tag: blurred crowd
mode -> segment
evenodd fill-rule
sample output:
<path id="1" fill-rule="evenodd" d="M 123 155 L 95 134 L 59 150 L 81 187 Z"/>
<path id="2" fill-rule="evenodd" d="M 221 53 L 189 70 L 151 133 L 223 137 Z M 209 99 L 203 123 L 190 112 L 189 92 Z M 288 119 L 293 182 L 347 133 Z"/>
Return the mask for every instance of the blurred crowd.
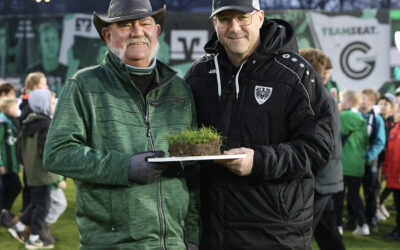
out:
<path id="1" fill-rule="evenodd" d="M 27 239 L 27 245 L 39 241 L 45 242 L 45 246 L 52 247 L 55 242 L 61 240 L 51 234 L 51 227 L 65 210 L 68 205 L 63 191 L 66 187 L 65 177 L 50 173 L 44 169 L 42 161 L 45 142 L 56 102 L 56 95 L 48 89 L 46 76 L 40 72 L 32 72 L 26 76 L 25 85 L 17 99 L 17 91 L 11 83 L 6 82 L 0 83 L 0 184 L 0 207 L 1 211 L 0 220 L 1 225 L 9 228 L 8 232 L 13 236 L 19 234 L 18 238 L 23 240 L 22 244 Z M 16 207 L 22 207 L 16 215 L 11 212 L 16 199 L 22 191 L 22 204 Z"/>
<path id="2" fill-rule="evenodd" d="M 337 83 L 330 80 L 332 65 L 329 58 L 317 49 L 310 48 L 300 50 L 300 55 L 304 57 L 317 71 L 336 103 L 340 119 L 341 142 L 340 146 L 342 151 L 341 160 L 337 167 L 342 167 L 344 190 L 333 194 L 333 198 L 337 230 L 342 235 L 344 230 L 352 230 L 352 236 L 365 236 L 378 231 L 379 221 L 383 221 L 390 217 L 386 206 L 388 195 L 393 195 L 394 204 L 388 204 L 391 209 L 397 209 L 396 226 L 391 233 L 384 235 L 385 239 L 400 240 L 400 117 L 400 88 L 395 89 L 395 94 L 387 93 L 380 95 L 376 90 L 369 88 L 357 91 L 350 88 L 340 91 Z M 363 195 L 360 194 L 362 186 Z"/>

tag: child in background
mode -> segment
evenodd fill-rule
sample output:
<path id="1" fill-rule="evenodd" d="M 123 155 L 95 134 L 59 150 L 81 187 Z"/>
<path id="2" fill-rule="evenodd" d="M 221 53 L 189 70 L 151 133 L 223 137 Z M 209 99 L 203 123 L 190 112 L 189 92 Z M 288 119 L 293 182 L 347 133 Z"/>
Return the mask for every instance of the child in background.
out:
<path id="1" fill-rule="evenodd" d="M 350 90 L 344 90 L 341 96 L 341 110 L 344 110 L 340 115 L 341 123 L 342 127 L 341 131 L 343 148 L 342 151 L 342 161 L 345 190 L 347 186 L 347 201 L 353 212 L 358 223 L 357 227 L 353 232 L 354 236 L 363 235 L 369 235 L 370 233 L 363 204 L 360 195 L 360 188 L 365 170 L 365 156 L 368 144 L 367 122 L 356 109 L 358 103 L 357 92 Z M 341 202 L 338 211 L 339 218 L 338 223 L 339 227 L 339 231 L 343 231 L 342 226 L 343 205 L 345 194 L 343 190 L 338 197 Z"/>
<path id="2" fill-rule="evenodd" d="M 397 212 L 396 219 L 396 226 L 392 232 L 384 236 L 387 240 L 388 239 L 400 240 L 400 150 L 399 152 L 400 144 L 400 105 L 396 104 L 395 110 L 394 117 L 396 123 L 395 127 L 391 130 L 387 147 L 387 151 L 382 169 L 382 173 L 386 178 L 386 187 L 393 189 L 393 195 L 396 208 Z"/>
<path id="3" fill-rule="evenodd" d="M 0 97 L 5 97 L 16 98 L 16 90 L 14 86 L 10 83 L 8 82 L 4 82 L 0 84 Z"/>
<path id="4" fill-rule="evenodd" d="M 378 232 L 377 221 L 377 209 L 378 187 L 379 182 L 378 175 L 378 156 L 384 148 L 386 142 L 385 127 L 383 119 L 380 115 L 375 113 L 373 106 L 378 102 L 378 93 L 373 89 L 370 88 L 362 90 L 362 100 L 359 107 L 359 110 L 367 123 L 369 139 L 369 145 L 366 153 L 365 172 L 362 185 L 363 185 L 364 197 L 366 209 L 366 216 L 368 225 L 373 232 Z"/>
<path id="5" fill-rule="evenodd" d="M 384 121 L 385 126 L 386 142 L 385 147 L 378 157 L 378 168 L 381 173 L 381 168 L 384 162 L 385 157 L 387 149 L 388 140 L 390 132 L 395 125 L 393 113 L 395 101 L 395 97 L 391 97 L 388 93 L 379 98 L 378 103 L 380 114 Z M 390 215 L 386 208 L 384 203 L 386 199 L 393 191 L 389 188 L 385 188 L 382 192 L 379 197 L 379 204 L 377 212 L 377 216 L 378 220 L 385 220 L 390 217 Z M 381 188 L 381 183 L 382 175 L 383 174 L 379 173 L 379 178 L 378 193 Z"/>
<path id="6" fill-rule="evenodd" d="M 28 74 L 25 80 L 25 86 L 22 92 L 21 97 L 22 101 L 19 107 L 21 111 L 19 122 L 20 127 L 22 127 L 22 121 L 26 119 L 27 117 L 32 111 L 28 104 L 28 100 L 30 92 L 37 89 L 48 89 L 47 80 L 45 76 L 42 72 L 33 72 Z M 20 217 L 30 203 L 31 199 L 30 196 L 30 188 L 27 184 L 25 171 L 25 167 L 23 170 L 23 180 L 24 186 L 22 192 L 22 208 L 19 215 Z M 21 163 L 24 164 L 21 154 L 19 153 L 18 157 Z"/>
<path id="7" fill-rule="evenodd" d="M 51 120 L 51 116 L 53 108 L 50 90 L 39 89 L 31 92 L 28 101 L 29 106 L 32 111 L 23 121 L 21 142 L 22 148 L 22 155 L 27 181 L 31 194 L 31 201 L 21 217 L 17 224 L 8 230 L 12 237 L 22 243 L 25 243 L 25 247 L 29 249 L 48 248 L 52 248 L 55 246 L 51 243 L 42 241 L 39 237 L 40 233 L 43 229 L 44 222 L 48 212 L 50 200 L 51 184 L 57 181 L 58 176 L 49 172 L 44 169 L 42 160 L 44 147 Z M 30 225 L 30 229 L 31 233 L 27 242 L 24 242 L 23 230 L 25 229 L 25 225 Z"/>
<path id="8" fill-rule="evenodd" d="M 339 103 L 340 101 L 340 92 L 339 87 L 337 83 L 331 79 L 332 68 L 332 63 L 329 57 L 327 57 L 327 59 L 324 72 L 323 71 L 322 78 L 323 82 L 327 87 L 329 89 L 330 93 L 336 102 Z"/>
<path id="9" fill-rule="evenodd" d="M 1 189 L 3 193 L 0 196 L 2 200 L 2 206 L 0 218 L 2 225 L 9 227 L 13 225 L 12 220 L 13 216 L 10 211 L 15 200 L 22 188 L 18 173 L 20 169 L 20 165 L 17 159 L 16 150 L 16 143 L 18 131 L 16 121 L 18 113 L 17 98 L 2 97 L 0 100 L 0 155 L 0 172 L 2 175 Z"/>
<path id="10" fill-rule="evenodd" d="M 53 243 L 59 239 L 55 237 L 51 234 L 51 229 L 50 231 L 52 225 L 57 222 L 58 218 L 62 215 L 65 210 L 67 206 L 67 201 L 63 191 L 67 186 L 64 176 L 59 175 L 57 182 L 53 183 L 50 195 L 50 204 L 49 211 L 45 219 L 45 224 L 41 232 L 40 237 L 43 241 Z M 52 101 L 52 114 L 53 114 L 55 107 L 56 96 L 55 92 L 51 91 Z"/>
<path id="11" fill-rule="evenodd" d="M 50 204 L 49 211 L 45 219 L 45 224 L 40 235 L 41 239 L 45 241 L 53 243 L 59 239 L 55 237 L 51 233 L 51 229 L 50 231 L 52 225 L 57 222 L 58 218 L 63 214 L 67 206 L 67 201 L 63 191 L 67 186 L 64 176 L 59 175 L 58 178 L 59 178 L 57 182 L 53 183 L 50 195 Z"/>

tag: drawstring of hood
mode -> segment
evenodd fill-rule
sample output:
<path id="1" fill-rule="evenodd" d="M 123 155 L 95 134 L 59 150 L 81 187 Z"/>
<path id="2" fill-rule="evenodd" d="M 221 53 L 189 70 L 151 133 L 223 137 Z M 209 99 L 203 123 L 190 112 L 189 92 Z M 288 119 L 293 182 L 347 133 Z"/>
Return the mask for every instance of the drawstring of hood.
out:
<path id="1" fill-rule="evenodd" d="M 214 56 L 214 60 L 216 73 L 218 88 L 218 94 L 219 100 L 221 99 L 222 91 L 221 81 L 219 65 L 218 60 L 219 53 Z M 236 72 L 235 80 L 236 98 L 237 99 L 238 99 L 239 93 L 239 75 L 244 65 L 247 61 L 246 59 L 246 61 L 242 63 L 237 73 Z"/>
<path id="2" fill-rule="evenodd" d="M 216 73 L 218 88 L 218 95 L 220 101 L 222 93 L 221 84 L 220 73 L 218 59 L 219 54 L 216 54 L 214 58 L 215 67 L 216 69 Z"/>
<path id="3" fill-rule="evenodd" d="M 235 78 L 236 95 L 236 99 L 238 99 L 239 91 L 239 75 L 244 65 L 247 61 L 247 60 L 244 62 L 243 62 L 238 71 Z"/>

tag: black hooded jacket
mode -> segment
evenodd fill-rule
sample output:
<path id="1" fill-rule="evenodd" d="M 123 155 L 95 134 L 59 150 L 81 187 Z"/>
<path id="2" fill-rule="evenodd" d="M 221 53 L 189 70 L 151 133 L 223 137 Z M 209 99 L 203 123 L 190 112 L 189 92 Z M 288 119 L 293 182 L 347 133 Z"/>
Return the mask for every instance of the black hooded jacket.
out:
<path id="1" fill-rule="evenodd" d="M 205 47 L 207 55 L 195 61 L 185 78 L 193 91 L 199 125 L 214 126 L 224 137 L 224 147 L 229 148 L 247 147 L 255 151 L 252 171 L 249 176 L 240 177 L 232 173 L 225 167 L 212 162 L 203 163 L 201 174 L 203 237 L 201 249 L 252 249 L 311 249 L 314 181 L 313 176 L 321 167 L 325 166 L 330 157 L 332 142 L 331 115 L 327 98 L 321 80 L 310 65 L 299 55 L 294 31 L 287 22 L 280 20 L 265 20 L 261 32 L 261 43 L 257 49 L 240 68 L 236 68 L 231 64 L 222 45 L 218 42 L 215 34 Z"/>

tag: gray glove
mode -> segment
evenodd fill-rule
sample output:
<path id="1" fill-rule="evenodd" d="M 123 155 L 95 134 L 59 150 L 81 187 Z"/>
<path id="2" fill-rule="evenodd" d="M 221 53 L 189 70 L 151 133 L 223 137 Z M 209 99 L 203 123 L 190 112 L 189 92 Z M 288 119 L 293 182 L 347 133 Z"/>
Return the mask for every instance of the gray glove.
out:
<path id="1" fill-rule="evenodd" d="M 199 248 L 200 247 L 196 245 L 191 243 L 189 243 L 187 244 L 188 248 L 186 249 L 191 250 L 198 250 Z"/>
<path id="2" fill-rule="evenodd" d="M 141 184 L 147 184 L 151 182 L 157 178 L 161 176 L 161 175 L 169 166 L 168 164 L 158 163 L 151 163 L 147 161 L 148 158 L 159 157 L 164 156 L 164 152 L 160 151 L 150 151 L 136 154 L 132 156 L 130 163 L 129 169 L 128 176 L 129 181 L 135 182 Z"/>

